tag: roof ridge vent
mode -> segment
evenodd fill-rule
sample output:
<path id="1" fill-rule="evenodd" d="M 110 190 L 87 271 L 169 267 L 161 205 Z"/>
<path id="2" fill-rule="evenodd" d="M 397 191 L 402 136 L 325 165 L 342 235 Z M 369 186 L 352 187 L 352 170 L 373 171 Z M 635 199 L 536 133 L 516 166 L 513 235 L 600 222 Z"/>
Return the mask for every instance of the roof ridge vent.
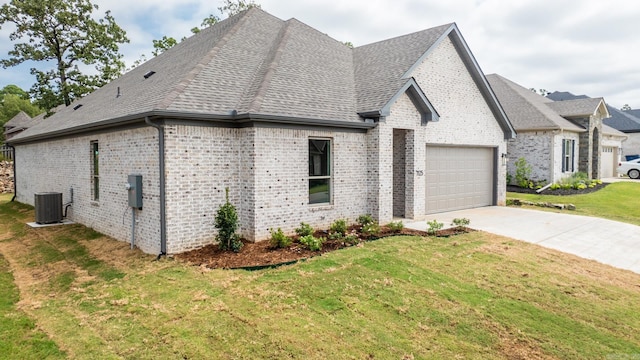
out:
<path id="1" fill-rule="evenodd" d="M 142 76 L 146 79 L 147 79 L 156 73 L 156 72 L 152 70 L 150 71 L 149 71 Z"/>

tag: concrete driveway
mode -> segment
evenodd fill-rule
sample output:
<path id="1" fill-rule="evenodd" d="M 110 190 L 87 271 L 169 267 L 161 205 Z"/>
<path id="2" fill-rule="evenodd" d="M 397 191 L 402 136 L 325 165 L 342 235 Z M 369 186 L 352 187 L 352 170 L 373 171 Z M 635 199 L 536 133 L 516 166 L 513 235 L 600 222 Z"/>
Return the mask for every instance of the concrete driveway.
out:
<path id="1" fill-rule="evenodd" d="M 448 226 L 454 218 L 469 218 L 471 228 L 488 232 L 536 244 L 607 264 L 619 268 L 633 271 L 640 274 L 640 226 L 634 225 L 598 218 L 562 213 L 555 213 L 511 207 L 493 206 L 436 214 L 427 216 L 426 220 L 405 223 L 405 227 L 421 230 L 427 230 L 427 221 L 436 220 Z"/>

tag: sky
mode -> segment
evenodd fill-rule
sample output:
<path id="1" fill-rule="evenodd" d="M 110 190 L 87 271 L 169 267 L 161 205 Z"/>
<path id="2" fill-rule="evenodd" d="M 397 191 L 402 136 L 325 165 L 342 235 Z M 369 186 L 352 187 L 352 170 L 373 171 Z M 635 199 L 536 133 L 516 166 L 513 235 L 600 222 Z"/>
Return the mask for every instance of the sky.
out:
<path id="1" fill-rule="evenodd" d="M 610 105 L 619 108 L 626 104 L 635 109 L 640 107 L 640 1 L 630 0 L 360 0 L 255 0 L 264 10 L 284 20 L 295 18 L 340 41 L 348 41 L 358 46 L 453 22 L 457 24 L 478 63 L 485 74 L 497 73 L 525 87 L 552 91 L 564 91 L 596 97 L 603 97 Z M 122 45 L 120 49 L 128 66 L 144 54 L 150 59 L 153 39 L 159 39 L 164 35 L 178 39 L 191 34 L 190 29 L 198 25 L 210 14 L 219 15 L 218 8 L 222 2 L 215 0 L 91 0 L 99 6 L 98 15 L 103 16 L 105 10 L 110 10 L 116 21 L 127 33 L 130 43 Z M 29 71 L 30 65 L 26 65 L 0 70 L 0 89 L 8 84 L 15 84 L 27 90 L 36 81 Z M 9 39 L 10 27 L 5 25 L 0 31 L 0 58 L 7 58 L 7 53 L 13 46 Z M 9 0 L 0 0 L 1 5 Z"/>

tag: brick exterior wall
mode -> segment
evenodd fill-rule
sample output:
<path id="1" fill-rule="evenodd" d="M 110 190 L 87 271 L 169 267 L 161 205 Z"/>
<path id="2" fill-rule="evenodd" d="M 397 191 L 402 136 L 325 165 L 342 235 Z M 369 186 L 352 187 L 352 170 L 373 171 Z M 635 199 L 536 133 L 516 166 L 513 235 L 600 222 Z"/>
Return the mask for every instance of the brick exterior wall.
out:
<path id="1" fill-rule="evenodd" d="M 561 132 L 557 130 L 551 131 L 518 132 L 517 138 L 508 141 L 508 172 L 512 177 L 512 181 L 515 185 L 516 161 L 520 158 L 524 158 L 528 164 L 532 167 L 531 180 L 548 183 L 554 183 L 578 171 L 579 134 L 574 132 Z M 563 139 L 575 140 L 576 147 L 574 153 L 574 171 L 562 172 L 563 162 Z"/>
<path id="2" fill-rule="evenodd" d="M 428 56 L 424 63 L 417 67 L 412 75 L 440 115 L 440 120 L 436 122 L 430 122 L 415 133 L 420 139 L 420 145 L 416 152 L 416 170 L 425 168 L 425 144 L 440 145 L 466 145 L 497 148 L 498 154 L 506 153 L 507 149 L 503 132 L 465 65 L 451 41 L 447 38 Z M 506 201 L 506 166 L 499 160 L 497 175 L 497 205 L 504 205 Z M 424 178 L 416 179 L 416 187 L 421 187 L 420 192 L 416 194 L 415 199 L 424 199 Z M 415 202 L 416 214 L 424 214 L 424 200 Z"/>
<path id="3" fill-rule="evenodd" d="M 159 189 L 158 174 L 158 147 L 157 130 L 149 127 L 142 128 L 21 145 L 16 145 L 16 158 L 17 200 L 23 203 L 34 205 L 34 194 L 41 192 L 62 192 L 64 204 L 70 201 L 70 188 L 74 193 L 74 202 L 68 210 L 68 219 L 81 223 L 98 231 L 122 241 L 130 241 L 131 233 L 131 210 L 128 206 L 128 194 L 126 189 L 127 175 L 135 173 L 143 175 L 143 209 L 136 212 L 136 245 L 146 253 L 158 254 L 160 249 Z M 91 158 L 90 141 L 99 141 L 100 200 L 92 201 Z"/>
<path id="4" fill-rule="evenodd" d="M 507 170 L 515 183 L 516 165 L 516 161 L 523 157 L 532 168 L 531 179 L 536 181 L 549 180 L 555 179 L 554 170 L 558 166 L 553 163 L 557 160 L 561 170 L 561 159 L 557 159 L 553 159 L 552 152 L 555 134 L 551 131 L 540 131 L 536 132 L 519 132 L 516 138 L 508 140 L 508 161 Z"/>
<path id="5" fill-rule="evenodd" d="M 547 179 L 550 182 L 557 182 L 564 178 L 570 177 L 574 173 L 579 171 L 579 155 L 580 133 L 564 132 L 557 132 L 553 138 L 553 176 L 553 180 Z M 563 165 L 563 160 L 562 156 L 563 152 L 563 139 L 575 140 L 575 145 L 573 157 L 574 171 L 562 171 Z"/>

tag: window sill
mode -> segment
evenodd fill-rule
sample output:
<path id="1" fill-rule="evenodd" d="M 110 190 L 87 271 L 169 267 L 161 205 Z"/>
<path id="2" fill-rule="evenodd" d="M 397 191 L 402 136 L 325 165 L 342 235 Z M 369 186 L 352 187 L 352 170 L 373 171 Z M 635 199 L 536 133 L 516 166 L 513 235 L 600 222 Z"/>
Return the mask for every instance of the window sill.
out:
<path id="1" fill-rule="evenodd" d="M 317 211 L 321 211 L 332 210 L 334 209 L 334 205 L 329 203 L 326 203 L 322 204 L 308 204 L 310 211 L 314 212 Z"/>

